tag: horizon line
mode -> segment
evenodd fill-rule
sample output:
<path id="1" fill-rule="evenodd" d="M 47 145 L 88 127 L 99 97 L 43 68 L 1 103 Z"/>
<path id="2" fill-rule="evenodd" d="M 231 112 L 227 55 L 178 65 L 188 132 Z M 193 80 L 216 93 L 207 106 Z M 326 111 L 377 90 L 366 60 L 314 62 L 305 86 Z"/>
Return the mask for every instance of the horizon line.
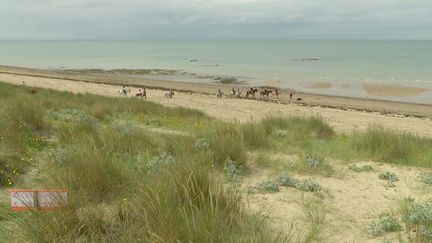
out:
<path id="1" fill-rule="evenodd" d="M 230 40 L 264 40 L 269 41 L 273 40 L 302 41 L 311 41 L 315 40 L 330 41 L 383 41 L 432 41 L 432 38 L 57 38 L 52 38 L 54 39 L 46 38 L 23 39 L 7 38 L 4 39 L 0 38 L 0 41 L 207 41 Z"/>

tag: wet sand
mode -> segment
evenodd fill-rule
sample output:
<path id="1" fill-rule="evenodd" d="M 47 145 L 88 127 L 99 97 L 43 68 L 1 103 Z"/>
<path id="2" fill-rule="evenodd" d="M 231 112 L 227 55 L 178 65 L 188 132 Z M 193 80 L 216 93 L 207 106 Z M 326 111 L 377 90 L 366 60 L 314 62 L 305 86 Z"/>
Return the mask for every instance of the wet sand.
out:
<path id="1" fill-rule="evenodd" d="M 306 88 L 317 89 L 329 89 L 333 87 L 333 84 L 328 82 L 321 82 L 319 83 L 313 84 L 306 86 Z"/>
<path id="2" fill-rule="evenodd" d="M 363 87 L 370 96 L 375 97 L 397 96 L 400 97 L 413 96 L 422 94 L 431 91 L 430 89 L 424 88 L 413 87 L 394 85 L 386 85 L 368 84 L 364 84 Z"/>

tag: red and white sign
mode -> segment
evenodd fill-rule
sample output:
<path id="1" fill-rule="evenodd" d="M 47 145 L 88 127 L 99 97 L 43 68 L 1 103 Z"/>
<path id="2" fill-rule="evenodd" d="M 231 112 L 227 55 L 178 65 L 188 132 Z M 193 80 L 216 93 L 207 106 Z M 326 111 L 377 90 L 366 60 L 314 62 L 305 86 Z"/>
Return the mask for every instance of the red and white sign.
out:
<path id="1" fill-rule="evenodd" d="M 16 211 L 21 211 L 34 209 L 47 210 L 53 210 L 67 207 L 67 190 L 11 190 L 11 210 Z"/>
<path id="2" fill-rule="evenodd" d="M 35 191 L 31 190 L 11 190 L 11 209 L 14 211 L 21 211 L 33 209 L 35 208 Z"/>
<path id="3" fill-rule="evenodd" d="M 65 190 L 38 190 L 37 193 L 37 208 L 47 210 L 63 208 L 67 206 L 67 191 Z"/>

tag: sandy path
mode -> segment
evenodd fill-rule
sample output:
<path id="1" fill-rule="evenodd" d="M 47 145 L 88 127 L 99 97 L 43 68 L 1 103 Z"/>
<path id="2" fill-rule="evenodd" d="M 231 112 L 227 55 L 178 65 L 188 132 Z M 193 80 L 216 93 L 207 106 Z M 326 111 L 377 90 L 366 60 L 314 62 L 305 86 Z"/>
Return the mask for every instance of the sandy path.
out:
<path id="1" fill-rule="evenodd" d="M 432 121 L 426 118 L 400 117 L 367 112 L 341 110 L 332 108 L 312 107 L 308 107 L 295 104 L 280 104 L 251 100 L 226 98 L 218 99 L 214 96 L 195 94 L 181 93 L 177 93 L 173 99 L 168 99 L 164 98 L 164 91 L 158 90 L 148 90 L 148 100 L 168 106 L 178 106 L 196 109 L 200 110 L 210 115 L 220 119 L 236 119 L 242 122 L 263 118 L 269 114 L 279 114 L 289 116 L 308 116 L 319 115 L 339 132 L 349 132 L 354 130 L 365 129 L 371 124 L 378 124 L 388 128 L 411 132 L 422 135 L 432 136 Z M 109 96 L 115 96 L 117 91 L 122 87 L 119 86 L 66 80 L 51 78 L 26 76 L 0 73 L 0 81 L 20 85 L 24 81 L 26 86 L 46 88 L 77 93 L 88 93 Z M 132 89 L 132 93 L 136 93 L 137 89 Z"/>

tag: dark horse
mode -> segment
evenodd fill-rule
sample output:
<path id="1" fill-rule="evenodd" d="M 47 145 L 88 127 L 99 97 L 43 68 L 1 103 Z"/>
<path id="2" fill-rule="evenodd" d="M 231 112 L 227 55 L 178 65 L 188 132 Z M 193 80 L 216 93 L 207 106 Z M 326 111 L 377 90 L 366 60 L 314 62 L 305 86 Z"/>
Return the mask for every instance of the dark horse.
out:
<path id="1" fill-rule="evenodd" d="M 264 90 L 260 92 L 261 98 L 265 98 L 264 97 L 268 98 L 270 93 L 271 94 L 274 93 L 270 90 L 264 89 Z"/>
<path id="2" fill-rule="evenodd" d="M 250 94 L 253 98 L 255 98 L 255 94 L 259 91 L 256 89 L 252 88 L 246 92 L 246 98 L 249 98 Z"/>

